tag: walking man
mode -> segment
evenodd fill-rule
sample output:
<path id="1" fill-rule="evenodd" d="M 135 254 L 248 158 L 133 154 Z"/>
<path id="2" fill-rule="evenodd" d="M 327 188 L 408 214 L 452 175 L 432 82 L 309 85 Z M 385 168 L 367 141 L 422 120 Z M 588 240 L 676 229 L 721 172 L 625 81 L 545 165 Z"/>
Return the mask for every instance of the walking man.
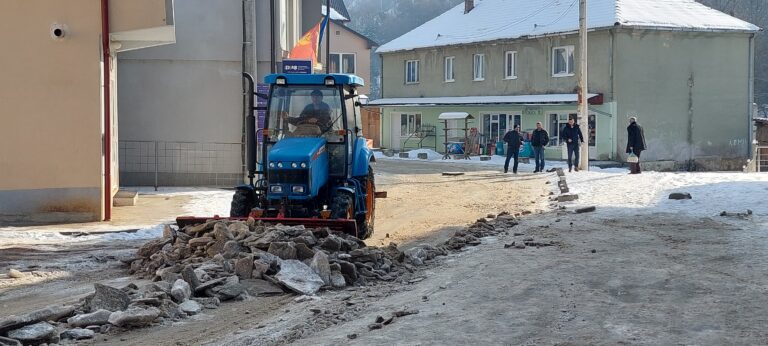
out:
<path id="1" fill-rule="evenodd" d="M 575 124 L 575 121 L 573 117 L 569 117 L 567 125 L 563 129 L 560 136 L 567 146 L 569 172 L 571 172 L 573 167 L 577 172 L 580 160 L 580 154 L 579 149 L 580 143 L 584 143 L 583 135 L 578 124 Z"/>
<path id="2" fill-rule="evenodd" d="M 514 157 L 513 173 L 517 175 L 519 153 L 520 147 L 523 143 L 523 138 L 520 132 L 520 125 L 515 125 L 514 130 L 506 133 L 503 139 L 503 141 L 507 143 L 507 152 L 505 164 L 504 169 L 504 173 L 507 173 L 509 165 L 510 159 Z"/>
<path id="3" fill-rule="evenodd" d="M 627 141 L 626 153 L 633 154 L 637 157 L 637 162 L 629 162 L 630 168 L 630 174 L 640 174 L 641 172 L 639 159 L 641 152 L 646 149 L 646 145 L 645 141 L 643 128 L 638 124 L 636 117 L 630 117 L 627 129 L 628 140 Z"/>
<path id="4" fill-rule="evenodd" d="M 536 128 L 532 133 L 531 144 L 533 149 L 535 161 L 535 169 L 534 173 L 543 172 L 544 170 L 545 160 L 544 155 L 545 147 L 549 142 L 549 137 L 547 131 L 542 128 L 542 123 L 537 121 Z"/>

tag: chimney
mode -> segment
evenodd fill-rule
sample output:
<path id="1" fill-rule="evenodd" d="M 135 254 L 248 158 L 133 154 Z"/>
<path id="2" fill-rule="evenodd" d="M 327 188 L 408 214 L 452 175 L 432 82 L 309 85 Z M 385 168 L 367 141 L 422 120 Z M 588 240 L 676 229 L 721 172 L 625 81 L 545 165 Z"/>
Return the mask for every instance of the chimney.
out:
<path id="1" fill-rule="evenodd" d="M 465 14 L 470 12 L 474 7 L 474 0 L 464 0 L 465 8 L 464 12 Z"/>

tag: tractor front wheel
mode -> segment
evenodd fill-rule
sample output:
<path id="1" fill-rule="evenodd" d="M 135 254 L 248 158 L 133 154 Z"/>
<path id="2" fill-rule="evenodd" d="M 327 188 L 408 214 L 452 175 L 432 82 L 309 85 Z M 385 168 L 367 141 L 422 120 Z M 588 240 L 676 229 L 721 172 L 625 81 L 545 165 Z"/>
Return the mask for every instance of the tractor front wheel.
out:
<path id="1" fill-rule="evenodd" d="M 237 189 L 232 199 L 230 213 L 230 217 L 247 217 L 253 207 L 254 201 L 253 192 L 245 189 Z"/>

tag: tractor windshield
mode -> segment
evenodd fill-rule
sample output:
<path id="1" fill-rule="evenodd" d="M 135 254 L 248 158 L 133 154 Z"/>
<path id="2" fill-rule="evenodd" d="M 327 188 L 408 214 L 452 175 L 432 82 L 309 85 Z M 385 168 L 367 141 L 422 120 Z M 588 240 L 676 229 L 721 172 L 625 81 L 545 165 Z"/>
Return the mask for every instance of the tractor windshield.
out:
<path id="1" fill-rule="evenodd" d="M 275 85 L 272 92 L 270 102 L 267 127 L 270 139 L 274 141 L 289 137 L 325 137 L 330 142 L 338 142 L 343 139 L 337 134 L 343 127 L 342 110 L 339 91 L 338 87 L 314 86 L 287 86 Z"/>

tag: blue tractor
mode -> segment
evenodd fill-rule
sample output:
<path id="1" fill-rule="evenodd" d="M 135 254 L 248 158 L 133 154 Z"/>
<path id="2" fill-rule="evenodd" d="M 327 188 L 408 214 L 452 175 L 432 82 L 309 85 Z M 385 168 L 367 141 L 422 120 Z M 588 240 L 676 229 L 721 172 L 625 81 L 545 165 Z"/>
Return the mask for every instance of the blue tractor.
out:
<path id="1" fill-rule="evenodd" d="M 266 108 L 252 107 L 246 119 L 247 137 L 247 158 L 249 183 L 237 187 L 231 204 L 230 219 L 252 218 L 266 222 L 313 227 L 327 227 L 354 235 L 362 240 L 373 234 L 376 190 L 373 170 L 371 164 L 375 159 L 362 134 L 362 124 L 357 88 L 365 84 L 361 77 L 345 74 L 272 74 L 265 77 L 265 81 L 270 87 L 268 95 L 253 93 L 253 78 L 246 74 L 250 90 L 252 106 L 255 97 L 267 98 Z M 255 110 L 265 110 L 265 119 L 257 131 Z M 177 218 L 179 226 L 199 222 L 202 218 Z M 386 193 L 379 193 L 377 197 L 384 197 Z"/>

